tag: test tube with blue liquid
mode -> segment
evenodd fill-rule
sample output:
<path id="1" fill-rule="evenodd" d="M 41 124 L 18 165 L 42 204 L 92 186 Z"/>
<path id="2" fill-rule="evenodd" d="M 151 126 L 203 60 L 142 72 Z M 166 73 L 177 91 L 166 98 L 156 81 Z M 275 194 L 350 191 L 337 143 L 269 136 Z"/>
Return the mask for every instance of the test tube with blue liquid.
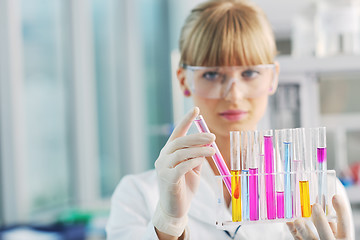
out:
<path id="1" fill-rule="evenodd" d="M 283 144 L 284 152 L 284 193 L 285 211 L 285 218 L 289 219 L 293 217 L 292 198 L 291 177 L 290 173 L 291 171 L 292 149 L 292 133 L 291 129 L 285 129 L 284 132 L 284 140 Z"/>
<path id="2" fill-rule="evenodd" d="M 248 145 L 251 143 L 248 143 L 247 132 L 245 131 L 241 131 L 241 166 L 242 164 L 241 170 L 242 168 L 241 186 L 242 192 L 241 190 L 242 210 L 242 219 L 245 220 L 249 220 L 249 189 L 248 182 L 249 178 L 248 153 Z"/>

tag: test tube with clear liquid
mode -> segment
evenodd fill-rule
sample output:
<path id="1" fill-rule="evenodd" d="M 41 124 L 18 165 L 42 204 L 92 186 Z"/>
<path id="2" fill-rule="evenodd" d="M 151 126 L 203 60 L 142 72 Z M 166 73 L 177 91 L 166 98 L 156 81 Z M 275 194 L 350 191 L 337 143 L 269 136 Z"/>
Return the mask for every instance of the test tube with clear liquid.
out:
<path id="1" fill-rule="evenodd" d="M 281 219 L 284 218 L 284 174 L 283 176 L 284 169 L 282 155 L 282 145 L 283 141 L 282 136 L 282 130 L 275 130 L 274 135 L 275 153 L 276 165 L 275 163 L 276 175 L 276 193 L 277 213 L 277 218 Z"/>

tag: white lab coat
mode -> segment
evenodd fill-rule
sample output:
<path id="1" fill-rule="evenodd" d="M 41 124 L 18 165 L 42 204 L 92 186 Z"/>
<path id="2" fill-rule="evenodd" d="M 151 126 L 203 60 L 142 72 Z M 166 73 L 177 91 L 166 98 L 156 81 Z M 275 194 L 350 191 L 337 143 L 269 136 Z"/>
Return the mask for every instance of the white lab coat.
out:
<path id="1" fill-rule="evenodd" d="M 109 220 L 106 228 L 108 240 L 119 240 L 158 239 L 151 221 L 153 215 L 158 201 L 159 193 L 155 169 L 140 174 L 125 176 L 118 185 L 112 197 L 111 210 Z M 240 227 L 235 236 L 234 235 L 235 229 L 229 230 L 230 235 L 235 237 L 233 238 L 229 237 L 225 231 L 216 228 L 215 224 L 216 220 L 216 183 L 215 176 L 206 160 L 202 169 L 200 182 L 198 190 L 192 201 L 191 207 L 188 214 L 189 219 L 186 231 L 186 239 L 208 239 L 206 240 L 218 239 L 294 239 L 293 238 L 285 223 L 260 224 L 244 225 Z M 349 211 L 351 211 L 349 202 L 344 188 L 339 182 L 337 185 L 337 193 L 344 196 L 348 204 Z M 224 205 L 222 211 L 228 219 L 231 219 L 231 211 Z M 352 221 L 352 232 L 354 232 L 353 223 Z"/>

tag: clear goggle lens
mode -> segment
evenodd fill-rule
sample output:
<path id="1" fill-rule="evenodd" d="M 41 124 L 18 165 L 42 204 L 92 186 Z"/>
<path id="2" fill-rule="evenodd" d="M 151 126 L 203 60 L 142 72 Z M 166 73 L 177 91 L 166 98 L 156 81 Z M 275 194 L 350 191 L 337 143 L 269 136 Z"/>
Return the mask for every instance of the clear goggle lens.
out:
<path id="1" fill-rule="evenodd" d="M 276 73 L 274 64 L 265 64 L 267 65 L 243 66 L 232 66 L 214 67 L 192 66 L 185 66 L 187 80 L 193 93 L 199 96 L 207 98 L 224 98 L 229 92 L 233 85 L 241 90 L 247 98 L 256 98 L 268 92 L 272 89 Z"/>

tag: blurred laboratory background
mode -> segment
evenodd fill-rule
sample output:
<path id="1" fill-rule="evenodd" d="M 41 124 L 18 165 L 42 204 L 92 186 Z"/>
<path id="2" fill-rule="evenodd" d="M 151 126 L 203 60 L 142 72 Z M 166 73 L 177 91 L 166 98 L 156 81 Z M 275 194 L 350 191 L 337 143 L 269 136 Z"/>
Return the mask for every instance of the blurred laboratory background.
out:
<path id="1" fill-rule="evenodd" d="M 152 168 L 161 148 L 165 143 L 175 124 L 191 104 L 180 92 L 175 77 L 175 70 L 179 60 L 178 39 L 180 29 L 191 8 L 203 1 L 195 0 L 0 0 L 0 235 L 3 240 L 42 239 L 84 239 L 97 240 L 106 238 L 104 228 L 108 217 L 111 195 L 123 175 L 141 172 Z M 281 67 L 280 81 L 278 91 L 270 100 L 269 110 L 258 128 L 327 127 L 328 168 L 336 170 L 338 176 L 347 189 L 353 210 L 357 236 L 360 236 L 360 11 L 360 0 L 311 0 L 297 1 L 275 0 L 252 0 L 264 9 L 273 27 L 279 52 L 277 59 Z"/>

